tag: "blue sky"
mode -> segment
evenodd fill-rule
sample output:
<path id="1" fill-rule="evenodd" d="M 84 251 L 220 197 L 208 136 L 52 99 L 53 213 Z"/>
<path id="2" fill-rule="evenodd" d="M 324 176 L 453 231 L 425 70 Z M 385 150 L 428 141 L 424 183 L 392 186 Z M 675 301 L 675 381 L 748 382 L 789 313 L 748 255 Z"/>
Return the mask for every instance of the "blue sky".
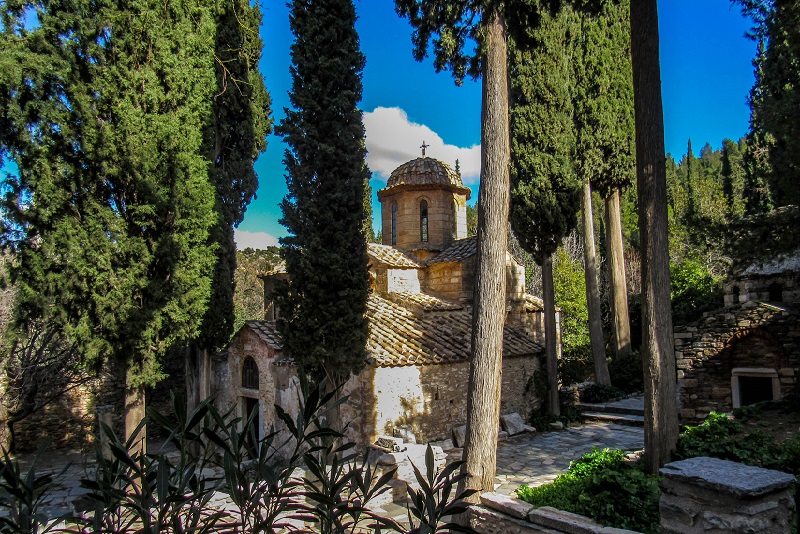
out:
<path id="1" fill-rule="evenodd" d="M 395 14 L 392 0 L 356 0 L 357 28 L 367 62 L 363 77 L 364 87 L 362 104 L 367 134 L 368 163 L 373 173 L 372 186 L 374 191 L 384 187 L 389 174 L 398 165 L 420 155 L 419 145 L 424 141 L 431 145 L 427 153 L 450 164 L 459 158 L 465 183 L 477 192 L 480 142 L 480 82 L 466 81 L 462 87 L 456 87 L 449 72 L 436 73 L 430 60 L 419 63 L 412 59 L 409 23 Z M 747 132 L 749 117 L 747 96 L 753 83 L 752 61 L 756 45 L 744 36 L 751 25 L 728 0 L 659 0 L 662 81 L 666 150 L 677 158 L 683 156 L 690 136 L 696 153 L 707 142 L 717 149 L 725 137 L 737 139 Z M 287 232 L 278 222 L 281 215 L 278 204 L 286 192 L 284 169 L 281 162 L 285 148 L 280 138 L 271 135 L 267 151 L 256 163 L 260 184 L 258 192 L 237 232 L 239 247 L 273 244 Z M 261 33 L 265 45 L 261 68 L 272 96 L 275 123 L 283 117 L 288 101 L 291 34 L 285 0 L 263 0 L 262 5 L 264 20 Z M 374 211 L 378 212 L 377 198 L 373 197 Z"/>

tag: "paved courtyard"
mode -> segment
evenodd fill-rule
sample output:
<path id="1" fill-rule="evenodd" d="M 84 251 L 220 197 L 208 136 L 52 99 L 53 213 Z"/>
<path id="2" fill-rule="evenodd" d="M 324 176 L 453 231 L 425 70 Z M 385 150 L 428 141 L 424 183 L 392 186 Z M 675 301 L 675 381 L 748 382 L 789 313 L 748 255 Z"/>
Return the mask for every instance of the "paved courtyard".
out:
<path id="1" fill-rule="evenodd" d="M 601 448 L 607 447 L 635 451 L 641 450 L 644 444 L 643 429 L 615 424 L 596 423 L 569 427 L 560 431 L 519 435 L 498 443 L 496 491 L 510 495 L 522 484 L 538 485 L 549 482 L 567 469 L 571 461 L 596 447 Z M 46 499 L 46 514 L 53 518 L 68 511 L 68 504 L 85 492 L 80 486 L 79 479 L 85 476 L 86 458 L 82 458 L 78 453 L 69 451 L 54 451 L 46 456 L 43 468 L 53 469 L 71 462 L 71 466 L 63 476 L 59 478 L 57 488 Z M 401 520 L 407 516 L 404 503 L 389 503 L 376 510 L 384 515 Z M 448 459 L 459 459 L 461 454 L 461 449 L 452 449 L 448 455 Z"/>

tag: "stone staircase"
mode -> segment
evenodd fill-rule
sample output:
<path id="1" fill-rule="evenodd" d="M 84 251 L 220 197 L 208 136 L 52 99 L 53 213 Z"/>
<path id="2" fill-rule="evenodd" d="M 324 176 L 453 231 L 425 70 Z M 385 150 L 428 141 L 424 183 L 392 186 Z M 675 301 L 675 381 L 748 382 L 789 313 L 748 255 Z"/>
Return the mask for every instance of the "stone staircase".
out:
<path id="1" fill-rule="evenodd" d="M 642 397 L 631 397 L 629 398 L 607 403 L 579 403 L 575 404 L 575 408 L 581 410 L 585 419 L 590 422 L 602 422 L 618 424 L 627 426 L 644 427 L 644 409 Z"/>

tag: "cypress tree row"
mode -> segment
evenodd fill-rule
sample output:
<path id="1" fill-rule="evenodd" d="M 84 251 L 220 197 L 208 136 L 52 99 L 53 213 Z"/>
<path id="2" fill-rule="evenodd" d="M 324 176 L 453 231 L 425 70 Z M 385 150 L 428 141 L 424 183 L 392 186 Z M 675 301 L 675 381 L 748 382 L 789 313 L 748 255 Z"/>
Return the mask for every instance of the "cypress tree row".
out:
<path id="1" fill-rule="evenodd" d="M 144 388 L 162 379 L 161 362 L 171 349 L 197 337 L 210 295 L 214 250 L 208 234 L 215 221 L 214 196 L 204 142 L 205 129 L 211 121 L 215 82 L 214 59 L 215 13 L 213 7 L 170 1 L 143 1 L 126 10 L 113 2 L 35 4 L 38 27 L 25 29 L 25 3 L 4 3 L 1 36 L 4 53 L 0 71 L 0 150 L 18 166 L 3 203 L 5 243 L 13 247 L 19 260 L 11 273 L 19 288 L 18 320 L 23 325 L 41 316 L 60 325 L 90 363 L 117 357 L 127 365 L 126 431 L 129 435 L 144 415 Z"/>
<path id="2" fill-rule="evenodd" d="M 369 174 L 365 161 L 366 154 L 362 114 L 357 106 L 362 94 L 361 73 L 365 63 L 355 28 L 356 15 L 352 0 L 295 0 L 291 3 L 290 24 L 296 39 L 291 48 L 292 66 L 291 108 L 277 130 L 290 146 L 284 156 L 289 193 L 282 202 L 283 222 L 291 235 L 281 240 L 289 281 L 278 288 L 276 296 L 281 315 L 277 324 L 283 338 L 284 350 L 316 378 L 326 376 L 338 385 L 365 365 L 368 326 L 365 316 L 370 283 L 365 232 L 367 215 L 364 200 Z"/>

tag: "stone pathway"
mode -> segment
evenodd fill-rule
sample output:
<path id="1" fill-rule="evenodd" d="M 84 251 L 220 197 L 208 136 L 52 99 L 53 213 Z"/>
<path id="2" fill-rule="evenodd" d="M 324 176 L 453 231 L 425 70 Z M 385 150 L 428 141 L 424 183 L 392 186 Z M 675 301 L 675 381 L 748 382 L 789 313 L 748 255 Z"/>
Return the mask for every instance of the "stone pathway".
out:
<path id="1" fill-rule="evenodd" d="M 620 448 L 636 452 L 644 447 L 643 429 L 621 425 L 597 423 L 568 427 L 564 430 L 515 436 L 498 444 L 496 491 L 511 495 L 521 484 L 540 485 L 553 480 L 557 475 L 566 471 L 571 461 L 595 448 Z M 56 489 L 47 497 L 45 513 L 52 518 L 68 511 L 68 503 L 86 492 L 79 485 L 79 479 L 85 477 L 91 462 L 73 451 L 54 451 L 46 455 L 40 473 L 64 465 L 69 461 L 73 462 L 63 477 L 59 478 Z M 397 520 L 406 520 L 407 512 L 403 502 L 386 503 L 374 511 Z M 448 455 L 448 459 L 461 459 L 461 449 L 451 449 Z M 29 462 L 23 460 L 23 466 Z"/>

